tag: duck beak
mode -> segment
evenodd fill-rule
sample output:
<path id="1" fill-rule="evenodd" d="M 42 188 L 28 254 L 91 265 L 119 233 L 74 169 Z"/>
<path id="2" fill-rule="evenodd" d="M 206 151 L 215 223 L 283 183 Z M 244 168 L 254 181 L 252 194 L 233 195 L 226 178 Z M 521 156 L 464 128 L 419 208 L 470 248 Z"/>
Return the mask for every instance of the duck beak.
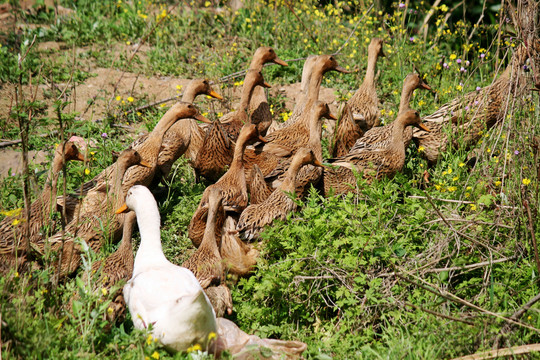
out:
<path id="1" fill-rule="evenodd" d="M 422 130 L 426 131 L 427 132 L 431 132 L 431 131 L 426 125 L 422 123 L 418 123 L 416 126 Z"/>
<path id="2" fill-rule="evenodd" d="M 213 123 L 212 122 L 204 116 L 200 114 L 198 114 L 194 116 L 195 119 L 202 122 L 209 124 Z"/>
<path id="3" fill-rule="evenodd" d="M 432 89 L 431 87 L 424 82 L 422 80 L 422 82 L 419 86 L 420 88 L 431 91 Z"/>
<path id="4" fill-rule="evenodd" d="M 77 155 L 75 160 L 81 161 L 85 162 L 83 161 L 86 161 L 86 159 L 82 153 L 81 155 L 80 151 Z"/>
<path id="5" fill-rule="evenodd" d="M 210 96 L 219 100 L 223 100 L 223 97 L 213 90 L 212 90 L 207 94 Z"/>
<path id="6" fill-rule="evenodd" d="M 148 168 L 152 168 L 152 166 L 147 161 L 143 160 L 141 160 L 138 165 Z"/>
<path id="7" fill-rule="evenodd" d="M 119 214 L 124 213 L 128 211 L 129 211 L 129 209 L 125 203 L 122 206 L 115 211 L 115 214 Z"/>
<path id="8" fill-rule="evenodd" d="M 288 66 L 288 63 L 284 61 L 277 57 L 276 57 L 273 62 L 280 65 L 284 66 Z"/>
<path id="9" fill-rule="evenodd" d="M 263 137 L 264 136 L 259 135 L 258 137 L 259 141 L 263 142 L 264 143 L 268 143 L 268 140 Z"/>
<path id="10" fill-rule="evenodd" d="M 269 83 L 264 82 L 262 86 L 265 88 L 271 88 L 271 85 L 267 84 Z"/>
<path id="11" fill-rule="evenodd" d="M 338 66 L 333 69 L 333 70 L 343 73 L 350 74 L 348 73 L 352 73 L 352 71 L 349 71 L 342 67 L 343 66 Z"/>
<path id="12" fill-rule="evenodd" d="M 338 120 L 336 116 L 334 114 L 330 113 L 327 115 L 328 120 L 329 119 L 336 120 Z"/>
<path id="13" fill-rule="evenodd" d="M 313 162 L 313 165 L 319 167 L 324 168 L 326 169 L 327 167 L 320 162 L 320 161 L 315 159 Z"/>

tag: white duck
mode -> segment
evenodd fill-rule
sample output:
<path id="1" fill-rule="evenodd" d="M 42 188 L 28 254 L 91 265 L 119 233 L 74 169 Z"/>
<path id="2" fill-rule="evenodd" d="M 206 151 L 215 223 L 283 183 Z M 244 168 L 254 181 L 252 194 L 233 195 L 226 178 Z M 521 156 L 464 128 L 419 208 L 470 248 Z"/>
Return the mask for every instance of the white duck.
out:
<path id="1" fill-rule="evenodd" d="M 141 244 L 136 254 L 133 273 L 132 277 L 124 287 L 123 292 L 125 300 L 131 314 L 135 328 L 140 329 L 145 329 L 152 325 L 152 335 L 160 341 L 165 347 L 175 351 L 184 351 L 194 344 L 198 344 L 204 348 L 209 345 L 209 336 L 212 332 L 217 334 L 217 325 L 214 311 L 208 299 L 196 278 L 190 270 L 173 264 L 167 260 L 162 250 L 160 235 L 160 217 L 156 201 L 150 191 L 144 186 L 136 185 L 129 190 L 126 197 L 126 204 L 116 212 L 126 211 L 130 209 L 135 211 L 141 238 Z"/>

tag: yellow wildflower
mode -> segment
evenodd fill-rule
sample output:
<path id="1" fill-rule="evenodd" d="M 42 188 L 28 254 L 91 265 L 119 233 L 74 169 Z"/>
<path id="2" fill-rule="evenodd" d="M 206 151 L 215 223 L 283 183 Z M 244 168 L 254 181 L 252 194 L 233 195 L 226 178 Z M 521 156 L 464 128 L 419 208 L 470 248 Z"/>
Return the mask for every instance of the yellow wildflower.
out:
<path id="1" fill-rule="evenodd" d="M 17 278 L 19 277 L 19 273 L 17 272 L 15 272 L 14 277 Z"/>
<path id="2" fill-rule="evenodd" d="M 102 288 L 101 291 L 103 296 L 106 296 L 108 292 L 106 288 Z"/>
<path id="3" fill-rule="evenodd" d="M 159 359 L 160 356 L 158 352 L 156 351 L 154 351 L 151 356 L 151 358 L 156 359 L 156 360 Z"/>
<path id="4" fill-rule="evenodd" d="M 146 340 L 146 344 L 149 345 L 151 344 L 153 339 L 152 335 L 148 335 L 147 339 Z"/>
<path id="5" fill-rule="evenodd" d="M 131 97 L 129 97 L 126 99 L 130 102 L 133 102 L 134 100 L 134 98 L 130 96 Z"/>
<path id="6" fill-rule="evenodd" d="M 116 98 L 116 101 L 120 101 L 122 99 L 121 96 L 117 95 L 119 96 L 116 96 L 115 100 Z"/>
<path id="7" fill-rule="evenodd" d="M 216 338 L 217 336 L 215 332 L 210 332 L 208 336 L 208 340 L 212 340 Z"/>
<path id="8" fill-rule="evenodd" d="M 450 56 L 450 60 L 455 60 L 457 57 L 457 55 L 455 54 L 451 54 Z"/>
<path id="9" fill-rule="evenodd" d="M 472 211 L 476 211 L 477 208 L 476 205 L 471 203 L 472 204 L 468 204 L 470 205 L 470 210 Z"/>
<path id="10" fill-rule="evenodd" d="M 112 314 L 114 310 L 112 307 L 108 307 L 107 312 L 108 314 Z"/>
<path id="11" fill-rule="evenodd" d="M 453 170 L 450 168 L 449 167 L 447 171 L 449 175 L 450 174 L 451 174 Z"/>
<path id="12" fill-rule="evenodd" d="M 14 226 L 18 225 L 21 221 L 20 219 L 14 219 L 12 223 L 13 227 Z"/>
<path id="13" fill-rule="evenodd" d="M 500 186 L 501 184 L 501 180 L 500 182 L 499 180 L 495 182 L 495 186 Z"/>
<path id="14" fill-rule="evenodd" d="M 531 183 L 531 180 L 527 178 L 524 178 L 522 181 L 523 185 L 527 186 L 528 185 Z"/>
<path id="15" fill-rule="evenodd" d="M 84 171 L 85 175 L 89 175 L 90 173 L 90 171 L 87 167 Z"/>
<path id="16" fill-rule="evenodd" d="M 418 151 L 419 152 L 424 152 L 425 150 L 424 146 L 419 146 Z"/>

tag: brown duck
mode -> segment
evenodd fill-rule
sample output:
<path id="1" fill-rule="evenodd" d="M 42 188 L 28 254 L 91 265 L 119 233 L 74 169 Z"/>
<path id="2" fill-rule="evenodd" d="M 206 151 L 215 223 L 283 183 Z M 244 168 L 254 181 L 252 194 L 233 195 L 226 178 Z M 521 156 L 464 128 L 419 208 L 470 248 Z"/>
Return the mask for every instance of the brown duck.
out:
<path id="1" fill-rule="evenodd" d="M 228 273 L 240 276 L 245 276 L 253 271 L 259 255 L 259 251 L 252 245 L 241 240 L 236 230 L 237 224 L 237 220 L 232 216 L 227 216 L 223 231 L 220 253 L 225 267 Z"/>
<path id="2" fill-rule="evenodd" d="M 190 238 L 194 244 L 199 243 L 203 233 L 202 229 L 205 229 L 205 214 L 208 210 L 209 196 L 215 188 L 221 193 L 224 210 L 240 213 L 247 207 L 248 199 L 247 185 L 243 158 L 244 152 L 248 143 L 258 140 L 265 141 L 264 138 L 260 137 L 255 124 L 246 124 L 242 129 L 235 147 L 235 151 L 233 159 L 229 169 L 216 183 L 206 188 L 203 194 L 202 198 L 189 226 L 189 234 Z M 216 229 L 221 229 L 224 219 L 219 215 Z"/>
<path id="3" fill-rule="evenodd" d="M 357 182 L 354 172 L 358 173 L 369 182 L 384 177 L 392 178 L 404 166 L 405 158 L 405 149 L 403 139 L 403 135 L 405 127 L 410 126 L 417 126 L 429 132 L 429 129 L 422 124 L 418 112 L 414 110 L 408 110 L 398 115 L 393 125 L 391 140 L 385 148 L 367 147 L 355 152 L 351 152 L 345 156 L 329 160 L 329 162 L 338 168 L 330 169 L 324 169 L 322 178 L 325 196 L 329 196 L 333 191 L 337 194 L 345 194 L 351 191 Z"/>
<path id="4" fill-rule="evenodd" d="M 311 110 L 310 117 L 310 126 L 309 137 L 307 142 L 300 143 L 301 146 L 310 149 L 314 154 L 317 161 L 322 163 L 322 147 L 321 143 L 322 133 L 322 118 L 337 120 L 336 117 L 331 114 L 328 106 L 325 102 L 318 101 Z M 296 189 L 297 194 L 303 194 L 308 184 L 311 183 L 316 184 L 322 174 L 322 169 L 309 164 L 300 169 L 296 179 L 297 188 Z M 281 161 L 274 171 L 265 177 L 265 181 L 271 184 L 271 188 L 277 189 L 286 177 L 287 170 L 291 163 L 291 158 L 286 158 Z"/>
<path id="5" fill-rule="evenodd" d="M 143 160 L 141 155 L 133 149 L 129 149 L 122 152 L 116 163 L 114 176 L 112 184 L 106 181 L 98 184 L 86 194 L 79 209 L 80 213 L 67 225 L 64 232 L 59 232 L 38 245 L 42 253 L 46 254 L 48 246 L 58 255 L 60 264 L 60 277 L 69 274 L 76 270 L 80 263 L 82 250 L 75 240 L 78 238 L 84 241 L 95 253 L 100 250 L 104 236 L 108 236 L 114 241 L 120 237 L 121 232 L 124 221 L 124 214 L 115 214 L 115 210 L 123 204 L 125 196 L 122 190 L 128 168 L 138 165 L 146 168 L 152 166 Z"/>
<path id="6" fill-rule="evenodd" d="M 482 136 L 484 130 L 488 130 L 496 124 L 503 121 L 509 104 L 513 101 L 522 97 L 524 93 L 530 89 L 527 83 L 530 76 L 524 66 L 529 58 L 529 51 L 533 62 L 540 55 L 540 41 L 538 40 L 528 48 L 524 45 L 520 45 L 515 51 L 508 66 L 498 79 L 491 84 L 479 90 L 465 94 L 444 105 L 432 114 L 427 116 L 423 120 L 432 132 L 428 132 L 417 130 L 413 131 L 413 139 L 420 149 L 423 156 L 432 164 L 436 162 L 440 153 L 445 151 L 449 144 L 455 148 L 463 147 L 467 149 L 475 145 Z M 449 139 L 447 133 L 460 134 Z"/>
<path id="7" fill-rule="evenodd" d="M 257 129 L 262 136 L 264 136 L 272 122 L 272 116 L 263 86 L 257 86 L 254 91 L 249 104 L 249 112 L 251 115 L 251 122 L 257 125 Z M 269 63 L 273 63 L 284 66 L 289 66 L 286 62 L 280 59 L 271 47 L 259 47 L 256 51 L 249 67 L 250 70 L 262 71 L 264 64 Z"/>
<path id="8" fill-rule="evenodd" d="M 374 127 L 367 131 L 364 136 L 358 139 L 350 151 L 355 152 L 367 146 L 385 148 L 391 139 L 394 124 L 392 123 L 388 126 Z M 431 87 L 428 86 L 418 74 L 412 73 L 405 78 L 401 95 L 401 99 L 398 114 L 410 109 L 410 100 L 415 89 L 422 89 L 431 90 Z M 404 144 L 406 149 L 408 147 L 412 139 L 412 135 L 413 131 L 412 127 L 406 127 L 404 131 Z"/>
<path id="9" fill-rule="evenodd" d="M 194 254 L 189 259 L 184 262 L 182 266 L 192 271 L 203 289 L 207 288 L 211 285 L 220 285 L 224 272 L 222 261 L 218 245 L 218 240 L 215 235 L 216 231 L 216 220 L 218 212 L 223 212 L 223 198 L 221 192 L 218 188 L 213 188 L 209 190 L 208 199 L 208 213 L 205 231 L 203 239 L 200 245 Z"/>
<path id="10" fill-rule="evenodd" d="M 310 120 L 310 111 L 302 111 L 298 117 L 290 122 L 289 125 L 273 132 L 267 136 L 268 143 L 260 146 L 261 150 L 272 152 L 281 157 L 288 149 L 292 155 L 300 144 L 306 144 L 309 138 Z M 321 55 L 314 61 L 311 78 L 309 82 L 308 95 L 302 109 L 311 109 L 318 100 L 323 75 L 327 72 L 333 70 L 345 73 L 349 72 L 340 66 L 339 66 L 334 56 L 328 55 Z"/>
<path id="11" fill-rule="evenodd" d="M 292 193 L 295 194 L 296 186 L 296 177 L 302 165 L 311 164 L 318 166 L 323 166 L 320 162 L 316 160 L 315 154 L 310 150 L 306 148 L 301 148 L 296 153 L 287 172 L 287 176 L 279 188 L 274 191 L 264 202 L 248 206 L 241 215 L 237 227 L 237 231 L 240 232 L 245 239 L 250 240 L 258 239 L 261 232 L 265 226 L 270 224 L 276 219 L 284 220 L 289 212 L 295 211 L 297 207 L 296 202 L 291 199 L 288 194 Z"/>
<path id="12" fill-rule="evenodd" d="M 24 241 L 27 239 L 31 245 L 40 241 L 48 235 L 42 229 L 50 225 L 51 213 L 57 209 L 56 200 L 58 177 L 64 165 L 67 161 L 75 160 L 84 161 L 83 156 L 72 142 L 67 142 L 57 146 L 50 170 L 46 179 L 43 190 L 39 197 L 31 204 L 28 231 L 23 222 L 26 221 L 23 217 L 25 213 L 23 209 L 19 214 L 5 217 L 0 223 L 0 271 L 8 270 L 16 265 L 22 265 L 26 258 L 24 249 L 25 245 Z M 50 228 L 54 231 L 54 223 Z"/>
<path id="13" fill-rule="evenodd" d="M 249 102 L 255 86 L 261 86 L 270 87 L 265 83 L 261 73 L 257 71 L 250 70 L 246 75 L 241 102 L 239 110 L 234 112 L 234 116 L 228 117 L 227 123 L 223 123 L 219 120 L 214 121 L 206 135 L 201 149 L 197 155 L 195 162 L 193 166 L 197 175 L 204 176 L 206 179 L 216 181 L 225 171 L 227 166 L 231 163 L 234 153 L 234 147 L 231 141 L 235 141 L 243 125 L 250 122 L 248 114 L 247 114 Z"/>
<path id="14" fill-rule="evenodd" d="M 179 157 L 186 153 L 188 158 L 194 160 L 197 153 L 202 145 L 204 137 L 204 131 L 198 124 L 195 118 L 183 118 L 173 124 L 165 133 L 158 158 L 158 167 L 153 184 L 158 184 L 161 178 L 167 177 L 173 165 Z M 182 102 L 192 104 L 197 96 L 202 95 L 207 95 L 222 101 L 223 97 L 213 90 L 208 80 L 204 79 L 194 79 L 188 85 L 182 97 Z M 210 121 L 201 120 L 209 124 Z"/>
<path id="15" fill-rule="evenodd" d="M 366 131 L 379 124 L 379 103 L 375 85 L 375 75 L 376 63 L 379 56 L 385 56 L 383 52 L 383 40 L 379 38 L 373 38 L 368 48 L 368 64 L 364 81 L 352 97 L 347 102 L 343 109 L 334 137 L 334 145 L 331 153 L 333 157 L 346 155 L 359 137 L 361 137 Z"/>

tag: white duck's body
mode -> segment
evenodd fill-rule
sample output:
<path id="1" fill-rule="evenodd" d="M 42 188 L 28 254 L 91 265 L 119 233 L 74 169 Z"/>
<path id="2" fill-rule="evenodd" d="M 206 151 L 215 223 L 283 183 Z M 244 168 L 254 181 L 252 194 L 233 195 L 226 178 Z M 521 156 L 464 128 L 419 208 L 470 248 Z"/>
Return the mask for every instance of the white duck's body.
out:
<path id="1" fill-rule="evenodd" d="M 152 334 L 165 346 L 176 351 L 184 351 L 194 344 L 198 344 L 205 348 L 208 344 L 208 337 L 211 332 L 217 333 L 217 327 L 215 313 L 209 301 L 196 278 L 190 270 L 173 264 L 166 259 L 162 250 L 160 235 L 160 218 L 156 202 L 149 190 L 145 187 L 137 185 L 130 189 L 126 198 L 126 203 L 128 207 L 136 212 L 141 236 L 141 243 L 135 258 L 133 276 L 124 287 L 123 291 L 125 300 L 131 314 L 135 328 L 140 329 L 146 329 L 152 323 Z"/>

